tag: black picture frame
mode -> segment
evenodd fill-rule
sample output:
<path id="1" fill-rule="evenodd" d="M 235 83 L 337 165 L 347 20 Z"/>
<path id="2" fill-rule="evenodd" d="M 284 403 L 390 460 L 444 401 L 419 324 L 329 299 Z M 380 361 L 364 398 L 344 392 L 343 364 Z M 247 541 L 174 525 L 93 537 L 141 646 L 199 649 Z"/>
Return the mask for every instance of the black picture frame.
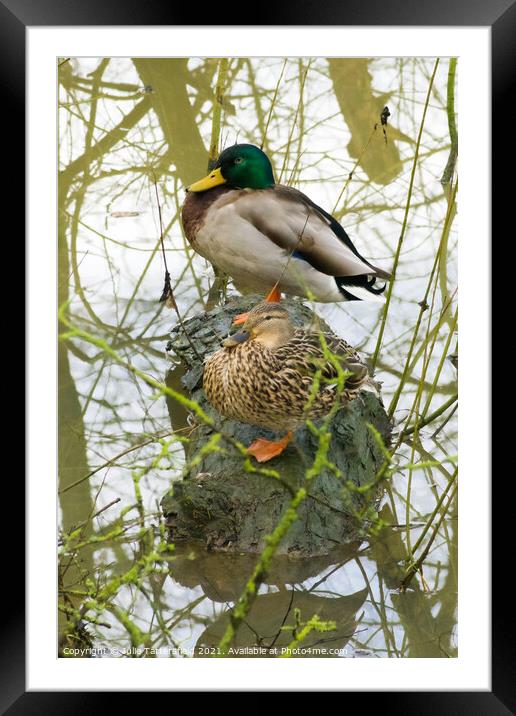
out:
<path id="1" fill-rule="evenodd" d="M 25 146 L 24 114 L 25 110 L 25 40 L 27 26 L 148 25 L 198 25 L 199 13 L 215 32 L 221 19 L 237 21 L 223 24 L 287 25 L 490 26 L 492 35 L 492 129 L 493 143 L 492 166 L 493 185 L 492 198 L 493 234 L 498 223 L 504 222 L 505 244 L 513 241 L 514 230 L 508 216 L 514 191 L 512 181 L 503 181 L 504 168 L 514 168 L 514 114 L 511 110 L 511 80 L 515 75 L 516 5 L 513 0 L 431 0 L 414 0 L 410 4 L 394 0 L 370 0 L 366 3 L 326 0 L 323 4 L 300 0 L 262 6 L 249 23 L 242 17 L 243 7 L 225 3 L 223 13 L 217 5 L 175 5 L 157 0 L 103 0 L 99 2 L 80 0 L 0 0 L 0 46 L 3 58 L 0 67 L 3 95 L 6 144 L 16 147 L 16 160 L 8 164 L 10 214 L 15 206 L 16 229 L 3 239 L 22 247 L 24 207 L 24 162 L 19 149 Z M 507 523 L 507 488 L 503 483 L 493 484 L 493 535 L 492 567 L 494 575 L 492 597 L 492 690 L 488 692 L 368 692 L 367 709 L 379 707 L 383 712 L 401 714 L 455 714 L 504 716 L 516 712 L 516 690 L 514 686 L 514 647 L 508 620 L 513 599 L 506 575 L 513 563 L 509 558 L 510 537 L 504 538 L 502 532 Z M 4 552 L 9 580 L 9 604 L 3 611 L 1 662 L 0 712 L 12 715 L 43 713 L 88 714 L 115 708 L 114 694 L 89 692 L 25 692 L 25 611 L 21 586 L 24 582 L 23 534 L 18 528 L 15 545 L 4 541 Z M 24 486 L 18 469 L 9 477 L 9 503 L 21 506 L 24 502 Z M 347 692 L 344 706 L 349 710 L 349 699 L 358 695 Z M 499 446 L 505 444 L 502 429 L 497 433 Z M 488 379 L 489 367 L 484 367 L 481 379 Z M 19 299 L 15 310 L 20 312 Z"/>

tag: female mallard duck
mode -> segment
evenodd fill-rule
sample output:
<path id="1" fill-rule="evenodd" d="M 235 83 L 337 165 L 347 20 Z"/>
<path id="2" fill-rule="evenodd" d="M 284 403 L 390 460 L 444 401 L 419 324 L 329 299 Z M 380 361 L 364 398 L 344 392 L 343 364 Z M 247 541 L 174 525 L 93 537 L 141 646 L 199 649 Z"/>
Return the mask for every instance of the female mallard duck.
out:
<path id="1" fill-rule="evenodd" d="M 241 330 L 224 341 L 223 347 L 207 359 L 204 367 L 203 386 L 208 400 L 221 414 L 232 419 L 280 432 L 287 431 L 287 435 L 278 441 L 256 440 L 248 449 L 260 463 L 282 453 L 292 436 L 292 432 L 303 424 L 307 418 L 321 418 L 329 413 L 335 401 L 338 372 L 334 364 L 325 356 L 319 334 L 295 328 L 286 309 L 281 304 L 262 301 L 251 310 Z M 339 403 L 344 405 L 355 397 L 365 383 L 371 383 L 367 370 L 359 354 L 343 340 L 325 334 L 326 344 L 333 354 L 342 359 L 342 369 L 349 372 Z M 318 389 L 314 396 L 314 379 L 318 371 L 322 371 Z"/>
<path id="2" fill-rule="evenodd" d="M 265 293 L 276 283 L 284 293 L 306 297 L 310 291 L 316 301 L 329 302 L 378 298 L 385 287 L 375 287 L 376 278 L 389 279 L 390 273 L 374 266 L 359 253 L 338 221 L 297 189 L 275 184 L 271 164 L 266 154 L 253 144 L 237 144 L 221 152 L 214 170 L 206 177 L 188 187 L 182 215 L 185 234 L 194 249 L 218 268 L 231 276 L 239 289 Z"/>

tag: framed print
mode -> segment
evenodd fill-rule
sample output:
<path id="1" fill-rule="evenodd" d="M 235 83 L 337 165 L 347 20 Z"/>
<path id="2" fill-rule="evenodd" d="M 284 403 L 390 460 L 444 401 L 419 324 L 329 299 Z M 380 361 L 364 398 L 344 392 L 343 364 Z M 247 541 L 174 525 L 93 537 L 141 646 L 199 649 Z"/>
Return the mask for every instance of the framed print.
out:
<path id="1" fill-rule="evenodd" d="M 490 371 L 490 215 L 502 216 L 506 186 L 490 200 L 490 135 L 511 135 L 503 120 L 516 16 L 512 5 L 464 8 L 451 3 L 400 9 L 379 3 L 362 8 L 281 9 L 267 25 L 189 24 L 189 13 L 108 2 L 96 8 L 3 2 L 4 80 L 21 131 L 26 86 L 28 339 L 27 578 L 26 614 L 12 611 L 3 706 L 10 714 L 38 708 L 71 711 L 79 698 L 93 707 L 94 691 L 372 691 L 404 713 L 508 713 L 514 708 L 507 629 L 498 591 L 491 592 Z"/>

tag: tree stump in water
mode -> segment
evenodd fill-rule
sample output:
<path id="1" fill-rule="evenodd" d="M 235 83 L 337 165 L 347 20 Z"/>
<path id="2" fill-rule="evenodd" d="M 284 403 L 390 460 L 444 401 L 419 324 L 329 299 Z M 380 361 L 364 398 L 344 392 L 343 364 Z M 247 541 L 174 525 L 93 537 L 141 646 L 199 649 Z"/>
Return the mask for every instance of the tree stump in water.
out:
<path id="1" fill-rule="evenodd" d="M 224 452 L 211 452 L 204 455 L 191 466 L 193 459 L 214 433 L 213 429 L 197 421 L 186 447 L 186 466 L 183 479 L 176 482 L 162 500 L 162 508 L 172 541 L 191 539 L 201 540 L 210 550 L 255 554 L 263 549 L 266 537 L 274 530 L 291 499 L 291 492 L 276 478 L 245 472 L 241 454 L 225 440 L 220 441 Z M 359 397 L 338 411 L 331 424 L 332 438 L 327 458 L 345 477 L 325 469 L 310 482 L 307 496 L 298 509 L 298 517 L 279 546 L 278 553 L 301 557 L 327 554 L 335 547 L 357 539 L 362 534 L 363 526 L 355 515 L 379 496 L 377 489 L 362 493 L 346 488 L 346 479 L 360 487 L 373 483 L 384 458 L 367 423 L 372 423 L 388 446 L 390 440 L 391 424 L 380 400 L 372 392 L 362 391 Z M 225 306 L 216 308 L 185 321 L 184 325 L 188 338 L 180 325 L 173 330 L 167 351 L 179 360 L 179 366 L 168 373 L 167 384 L 186 393 L 216 420 L 218 429 L 247 446 L 258 437 L 275 438 L 274 434 L 266 430 L 230 420 L 218 414 L 207 401 L 202 388 L 203 359 L 219 348 L 237 314 L 249 310 L 262 298 L 256 295 L 231 299 Z M 295 438 L 283 454 L 262 465 L 280 472 L 282 480 L 295 490 L 304 484 L 306 471 L 312 464 L 317 448 L 317 438 L 304 426 L 295 433 Z M 296 299 L 285 299 L 283 303 L 297 326 L 308 326 L 316 320 L 323 330 L 331 331 L 310 309 Z M 169 408 L 173 430 L 186 426 L 186 412 L 171 398 Z"/>

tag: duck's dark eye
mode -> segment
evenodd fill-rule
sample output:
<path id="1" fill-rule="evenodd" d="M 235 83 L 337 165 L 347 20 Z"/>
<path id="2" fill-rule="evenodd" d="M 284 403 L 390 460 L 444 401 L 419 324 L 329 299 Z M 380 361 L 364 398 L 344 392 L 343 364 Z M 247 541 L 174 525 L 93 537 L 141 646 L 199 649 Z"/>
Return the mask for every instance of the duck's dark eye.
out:
<path id="1" fill-rule="evenodd" d="M 238 164 L 242 163 L 243 160 L 242 157 L 236 157 L 233 162 L 235 165 Z"/>

